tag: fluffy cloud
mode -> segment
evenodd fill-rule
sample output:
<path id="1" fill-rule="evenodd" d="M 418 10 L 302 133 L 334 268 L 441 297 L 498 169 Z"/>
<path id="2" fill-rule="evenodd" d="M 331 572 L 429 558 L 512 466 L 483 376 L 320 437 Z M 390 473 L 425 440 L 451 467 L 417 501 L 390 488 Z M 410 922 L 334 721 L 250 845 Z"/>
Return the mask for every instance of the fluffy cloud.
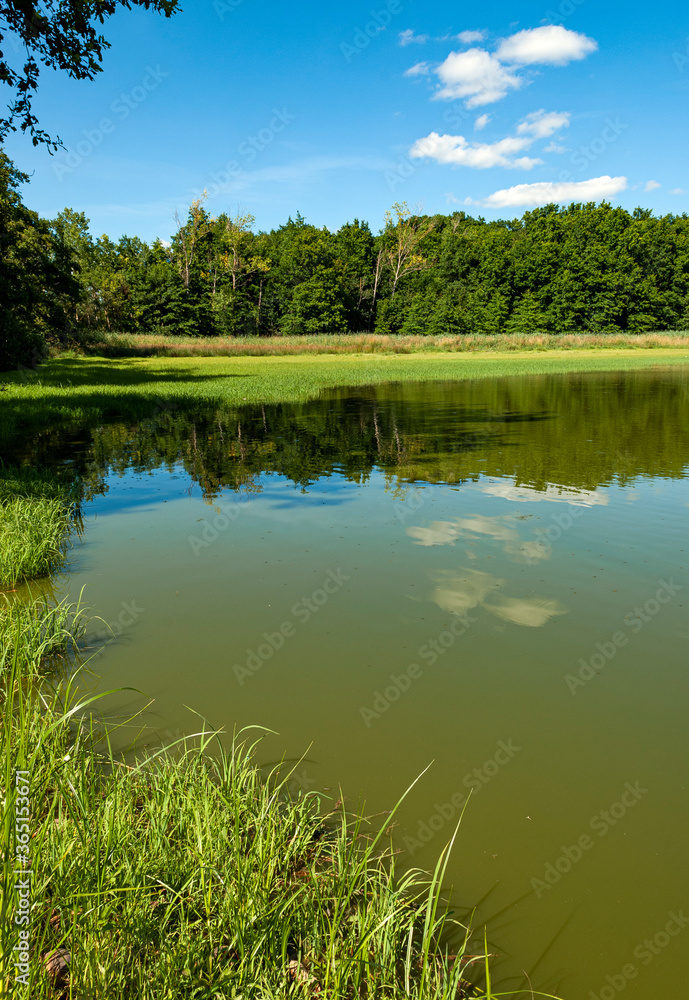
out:
<path id="1" fill-rule="evenodd" d="M 670 191 L 671 196 L 672 195 L 682 195 L 686 194 L 686 190 L 679 188 L 675 188 Z"/>
<path id="2" fill-rule="evenodd" d="M 662 186 L 655 180 L 651 180 L 646 183 L 645 188 L 644 187 L 645 192 L 650 192 L 654 190 L 658 189 Z"/>
<path id="3" fill-rule="evenodd" d="M 459 33 L 455 38 L 463 44 L 470 45 L 476 42 L 482 41 L 485 38 L 486 32 L 481 30 L 468 30 Z"/>
<path id="4" fill-rule="evenodd" d="M 580 182 L 539 182 L 531 184 L 522 184 L 495 192 L 487 198 L 483 204 L 491 208 L 518 207 L 534 207 L 554 203 L 598 201 L 614 197 L 622 191 L 628 188 L 627 177 L 611 177 L 607 175 Z"/>
<path id="5" fill-rule="evenodd" d="M 477 143 L 469 142 L 464 136 L 441 135 L 433 131 L 428 136 L 416 141 L 409 152 L 410 158 L 431 158 L 439 163 L 481 169 L 486 169 L 494 167 L 515 168 L 528 170 L 543 162 L 542 160 L 516 155 L 530 146 L 532 142 L 530 138 L 509 137 L 493 144 Z"/>
<path id="6" fill-rule="evenodd" d="M 412 29 L 407 29 L 399 33 L 399 44 L 403 47 L 413 43 L 422 44 L 427 43 L 429 36 L 427 35 L 415 35 L 414 30 Z"/>
<path id="7" fill-rule="evenodd" d="M 486 48 L 475 46 L 464 51 L 452 51 L 444 61 L 434 68 L 441 84 L 435 95 L 436 99 L 464 99 L 468 109 L 500 101 L 511 91 L 519 88 L 530 81 L 522 72 L 525 67 L 540 65 L 565 65 L 569 62 L 582 59 L 599 48 L 594 39 L 560 26 L 548 26 L 521 31 L 501 41 L 495 52 L 489 52 Z M 486 33 L 468 30 L 455 37 L 465 44 L 481 41 Z M 428 36 L 417 36 L 409 29 L 399 35 L 401 44 L 425 40 Z"/>
<path id="8" fill-rule="evenodd" d="M 592 39 L 583 34 L 572 31 L 560 26 L 550 26 L 524 30 L 502 41 L 497 51 L 497 57 L 501 62 L 513 65 L 565 65 L 572 61 L 581 60 L 598 49 L 598 44 Z"/>
<path id="9" fill-rule="evenodd" d="M 569 127 L 570 121 L 570 113 L 547 112 L 542 109 L 528 114 L 517 127 L 517 134 L 531 136 L 535 139 L 541 139 L 548 138 L 564 127 Z"/>
<path id="10" fill-rule="evenodd" d="M 528 149 L 538 140 L 550 137 L 558 129 L 568 126 L 570 117 L 568 113 L 547 112 L 541 109 L 526 116 L 517 127 L 517 135 L 506 138 L 492 144 L 471 142 L 461 135 L 456 136 L 434 132 L 416 141 L 410 150 L 409 157 L 435 159 L 438 163 L 481 169 L 496 167 L 523 169 L 528 170 L 542 163 L 541 159 L 518 155 Z M 482 115 L 476 120 L 475 128 L 481 130 L 490 120 L 490 115 Z"/>
<path id="11" fill-rule="evenodd" d="M 519 77 L 503 66 L 495 56 L 482 49 L 472 48 L 463 53 L 454 52 L 435 70 L 443 85 L 436 95 L 437 99 L 449 99 L 466 98 L 466 106 L 470 108 L 496 102 L 506 96 L 510 89 L 518 89 L 523 82 Z"/>

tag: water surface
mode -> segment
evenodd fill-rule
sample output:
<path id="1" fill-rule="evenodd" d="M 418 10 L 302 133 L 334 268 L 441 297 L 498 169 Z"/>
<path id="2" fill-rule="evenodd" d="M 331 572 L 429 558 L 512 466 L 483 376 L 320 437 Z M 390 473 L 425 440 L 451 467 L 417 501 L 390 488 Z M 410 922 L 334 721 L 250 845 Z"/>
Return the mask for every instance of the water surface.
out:
<path id="1" fill-rule="evenodd" d="M 199 725 L 187 706 L 227 731 L 254 723 L 275 731 L 260 747 L 263 761 L 306 756 L 295 772 L 294 785 L 365 803 L 371 813 L 387 809 L 422 770 L 434 762 L 403 808 L 395 836 L 408 864 L 432 866 L 469 798 L 450 872 L 459 911 L 477 904 L 476 925 L 487 920 L 501 988 L 531 985 L 572 999 L 677 996 L 689 979 L 688 937 L 681 920 L 689 914 L 687 702 L 687 532 L 689 512 L 689 369 L 391 385 L 333 391 L 305 404 L 160 410 L 145 421 L 45 433 L 16 445 L 15 458 L 71 466 L 85 483 L 85 532 L 56 591 L 74 598 L 81 590 L 118 635 L 96 658 L 107 685 L 131 685 L 156 699 L 145 720 L 166 739 Z M 119 709 L 144 705 L 133 693 Z"/>

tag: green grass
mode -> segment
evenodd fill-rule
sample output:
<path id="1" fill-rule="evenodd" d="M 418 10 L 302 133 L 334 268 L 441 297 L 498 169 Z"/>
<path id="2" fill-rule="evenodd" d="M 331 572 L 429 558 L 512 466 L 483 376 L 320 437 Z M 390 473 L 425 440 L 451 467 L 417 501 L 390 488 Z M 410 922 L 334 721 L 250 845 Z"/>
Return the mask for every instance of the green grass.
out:
<path id="1" fill-rule="evenodd" d="M 109 360 L 101 358 L 55 359 L 34 372 L 6 373 L 0 377 L 0 447 L 23 435 L 58 425 L 85 428 L 109 420 L 140 420 L 171 407 L 193 407 L 200 403 L 285 402 L 309 399 L 332 387 L 365 385 L 391 381 L 472 379 L 560 372 L 627 370 L 655 365 L 689 364 L 689 346 L 685 349 L 545 351 L 541 352 L 420 354 L 277 357 L 190 358 Z"/>
<path id="2" fill-rule="evenodd" d="M 75 652 L 84 635 L 85 609 L 80 600 L 75 604 L 64 601 L 56 603 L 43 596 L 36 596 L 28 592 L 20 599 L 0 593 L 0 681 L 8 672 L 13 661 L 16 647 L 20 647 L 26 675 L 30 677 L 40 674 L 45 668 L 57 670 L 71 652 Z"/>
<path id="3" fill-rule="evenodd" d="M 23 581 L 46 576 L 63 565 L 66 557 L 69 530 L 73 523 L 76 510 L 71 489 L 62 483 L 53 475 L 43 470 L 24 467 L 4 467 L 0 468 L 0 588 L 11 588 Z"/>
<path id="4" fill-rule="evenodd" d="M 0 587 L 14 587 L 18 582 L 47 575 L 64 563 L 66 551 L 66 537 L 70 522 L 70 511 L 61 500 L 30 500 L 19 498 L 0 504 Z"/>
<path id="5" fill-rule="evenodd" d="M 434 873 L 399 871 L 385 833 L 395 810 L 377 825 L 350 814 L 340 804 L 328 812 L 314 792 L 292 797 L 287 790 L 291 770 L 279 767 L 266 779 L 255 762 L 252 742 L 236 740 L 227 752 L 215 735 L 203 731 L 171 751 L 151 750 L 128 762 L 112 754 L 107 733 L 90 715 L 94 699 L 80 695 L 72 679 L 55 686 L 40 674 L 46 650 L 10 640 L 13 653 L 0 692 L 0 746 L 5 790 L 2 817 L 4 852 L 0 868 L 0 987 L 5 995 L 12 991 L 12 950 L 17 942 L 15 876 L 15 769 L 30 773 L 32 890 L 28 987 L 16 994 L 44 1000 L 67 996 L 140 1000 L 241 997 L 420 998 L 498 997 L 489 987 L 486 948 L 472 944 L 472 927 L 448 910 L 442 891 L 451 844 L 443 851 Z M 62 973 L 50 975 L 45 959 L 64 959 Z"/>
<path id="6" fill-rule="evenodd" d="M 48 470 L 26 465 L 20 466 L 5 466 L 0 461 L 0 503 L 8 502 L 19 497 L 29 499 L 43 499 L 69 501 L 73 498 L 73 486 L 61 480 L 53 473 Z"/>

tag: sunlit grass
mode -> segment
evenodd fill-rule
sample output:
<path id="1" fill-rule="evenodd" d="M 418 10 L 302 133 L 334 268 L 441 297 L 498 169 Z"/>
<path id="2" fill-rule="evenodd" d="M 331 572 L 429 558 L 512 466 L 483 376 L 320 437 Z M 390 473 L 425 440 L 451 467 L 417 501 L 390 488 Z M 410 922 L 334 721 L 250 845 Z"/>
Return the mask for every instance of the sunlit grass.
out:
<path id="1" fill-rule="evenodd" d="M 70 511 L 61 500 L 32 500 L 19 498 L 0 504 L 0 587 L 11 587 L 22 581 L 47 575 L 64 562 L 66 550 L 66 536 L 70 521 Z"/>
<path id="2" fill-rule="evenodd" d="M 626 349 L 561 351 L 475 352 L 352 355 L 346 356 L 323 354 L 296 356 L 120 359 L 88 358 L 58 358 L 33 371 L 0 375 L 0 448 L 22 435 L 53 426 L 69 426 L 79 430 L 103 422 L 119 420 L 139 421 L 176 407 L 192 407 L 208 403 L 227 404 L 289 402 L 308 400 L 331 388 L 408 381 L 458 380 L 565 372 L 629 370 L 656 365 L 689 364 L 689 340 L 683 348 Z"/>
<path id="3" fill-rule="evenodd" d="M 90 351 L 104 357 L 229 357 L 252 356 L 306 356 L 318 354 L 397 354 L 453 352 L 510 352 L 555 350 L 610 349 L 648 349 L 689 347 L 689 330 L 636 334 L 592 334 L 588 333 L 566 334 L 528 333 L 524 334 L 408 336 L 403 335 L 363 334 L 233 338 L 229 337 L 201 338 L 144 334 L 102 334 L 95 336 Z"/>
<path id="4" fill-rule="evenodd" d="M 56 666 L 56 658 L 62 658 L 75 650 L 84 633 L 86 610 L 81 602 L 71 603 L 65 600 L 56 603 L 41 595 L 34 597 L 28 592 L 21 601 L 6 594 L 0 594 L 0 680 L 7 671 L 19 645 L 25 673 L 30 677 L 43 671 L 44 667 Z"/>
<path id="5" fill-rule="evenodd" d="M 74 512 L 70 489 L 66 487 L 53 475 L 42 470 L 2 466 L 0 470 L 0 587 L 9 588 L 20 582 L 46 576 L 64 564 L 67 548 L 67 539 Z"/>

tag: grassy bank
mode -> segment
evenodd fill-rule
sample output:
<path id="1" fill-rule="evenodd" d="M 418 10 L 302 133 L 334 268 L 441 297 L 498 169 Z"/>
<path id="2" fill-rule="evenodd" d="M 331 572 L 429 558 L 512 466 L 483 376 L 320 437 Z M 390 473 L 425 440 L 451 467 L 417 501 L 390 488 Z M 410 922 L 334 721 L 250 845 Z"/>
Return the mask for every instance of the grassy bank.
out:
<path id="1" fill-rule="evenodd" d="M 429 353 L 402 355 L 352 355 L 345 357 L 322 354 L 302 357 L 172 358 L 110 360 L 102 358 L 62 358 L 51 361 L 34 372 L 12 372 L 0 376 L 0 447 L 9 440 L 60 424 L 82 428 L 113 419 L 139 420 L 176 406 L 193 406 L 199 403 L 287 402 L 313 398 L 324 390 L 335 387 L 368 385 L 392 381 L 449 380 L 594 371 L 630 370 L 655 365 L 689 364 L 689 346 L 681 348 L 587 350 L 501 353 Z"/>
<path id="2" fill-rule="evenodd" d="M 636 334 L 524 334 L 413 336 L 373 334 L 324 335 L 268 337 L 220 337 L 206 338 L 159 336 L 147 334 L 102 334 L 93 336 L 86 349 L 88 353 L 110 358 L 140 357 L 178 357 L 311 356 L 319 354 L 345 355 L 358 354 L 391 354 L 469 352 L 521 352 L 526 351 L 612 349 L 642 350 L 668 348 L 689 348 L 689 331 Z"/>
<path id="3" fill-rule="evenodd" d="M 72 490 L 50 473 L 29 467 L 11 468 L 0 466 L 0 588 L 10 588 L 22 581 L 46 576 L 64 563 L 68 532 L 74 520 L 76 509 Z"/>

